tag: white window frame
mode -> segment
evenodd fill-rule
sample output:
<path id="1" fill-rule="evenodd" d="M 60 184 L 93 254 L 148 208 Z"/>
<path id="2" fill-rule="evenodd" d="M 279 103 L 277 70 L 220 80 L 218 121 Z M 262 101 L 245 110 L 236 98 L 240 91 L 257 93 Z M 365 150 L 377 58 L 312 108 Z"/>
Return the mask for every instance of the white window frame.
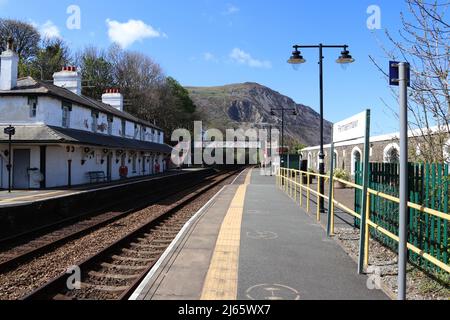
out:
<path id="1" fill-rule="evenodd" d="M 97 133 L 98 129 L 98 123 L 99 113 L 97 113 L 93 111 L 91 115 L 92 120 L 91 127 L 93 133 Z"/>
<path id="2" fill-rule="evenodd" d="M 351 156 L 351 175 L 354 176 L 355 176 L 356 170 L 355 164 L 356 162 L 356 153 L 359 153 L 360 155 L 360 162 L 362 159 L 363 155 L 362 151 L 359 147 L 355 147 L 352 149 Z"/>
<path id="3" fill-rule="evenodd" d="M 337 150 L 334 150 L 335 159 L 334 160 L 334 166 L 333 170 L 335 170 L 339 168 L 339 154 Z"/>
<path id="4" fill-rule="evenodd" d="M 386 163 L 390 163 L 390 153 L 392 149 L 396 149 L 397 150 L 399 157 L 400 155 L 400 146 L 396 143 L 390 143 L 384 148 L 383 155 L 383 162 Z"/>
<path id="5" fill-rule="evenodd" d="M 38 101 L 38 97 L 36 96 L 29 96 L 28 99 L 28 103 L 30 110 L 29 108 L 30 114 L 30 118 L 36 118 L 37 114 Z"/>
<path id="6" fill-rule="evenodd" d="M 70 128 L 71 120 L 71 112 L 72 106 L 70 103 L 64 102 L 63 101 L 62 108 L 62 127 L 65 128 Z"/>
<path id="7" fill-rule="evenodd" d="M 139 135 L 139 126 L 138 124 L 134 124 L 134 139 L 137 139 Z"/>
<path id="8" fill-rule="evenodd" d="M 121 122 L 121 129 L 122 133 L 121 135 L 122 137 L 126 137 L 126 120 L 122 119 Z"/>
<path id="9" fill-rule="evenodd" d="M 108 124 L 108 135 L 112 135 L 113 133 L 113 126 L 114 118 L 112 116 L 108 116 L 107 120 Z"/>

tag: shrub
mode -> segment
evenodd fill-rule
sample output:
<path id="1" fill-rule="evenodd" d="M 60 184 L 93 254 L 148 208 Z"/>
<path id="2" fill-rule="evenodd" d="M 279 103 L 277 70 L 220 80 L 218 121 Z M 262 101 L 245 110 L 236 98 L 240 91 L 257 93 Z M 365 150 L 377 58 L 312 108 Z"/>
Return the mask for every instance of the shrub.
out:
<path id="1" fill-rule="evenodd" d="M 345 181 L 350 181 L 350 176 L 345 170 L 341 169 L 336 169 L 334 172 L 334 177 Z"/>

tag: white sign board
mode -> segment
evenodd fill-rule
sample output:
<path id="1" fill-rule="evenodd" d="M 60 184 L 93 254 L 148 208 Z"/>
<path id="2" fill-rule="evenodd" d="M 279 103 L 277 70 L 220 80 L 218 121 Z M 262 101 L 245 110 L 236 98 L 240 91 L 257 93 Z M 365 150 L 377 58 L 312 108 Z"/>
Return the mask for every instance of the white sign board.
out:
<path id="1" fill-rule="evenodd" d="M 338 143 L 336 142 L 341 142 L 345 141 L 352 140 L 364 137 L 366 132 L 366 126 L 367 110 L 361 113 L 338 123 L 334 124 L 333 131 L 333 142 Z"/>

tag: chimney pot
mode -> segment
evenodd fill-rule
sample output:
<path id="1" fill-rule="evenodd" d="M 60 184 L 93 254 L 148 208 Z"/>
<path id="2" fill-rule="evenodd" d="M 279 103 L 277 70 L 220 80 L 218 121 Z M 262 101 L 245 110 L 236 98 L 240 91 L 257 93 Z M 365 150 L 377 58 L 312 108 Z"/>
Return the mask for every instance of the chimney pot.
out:
<path id="1" fill-rule="evenodd" d="M 54 86 L 62 87 L 67 89 L 78 95 L 81 95 L 81 75 L 77 72 L 77 68 L 72 66 L 63 66 L 62 71 L 58 72 L 53 75 L 54 81 Z"/>
<path id="2" fill-rule="evenodd" d="M 14 49 L 14 41 L 13 37 L 9 37 L 7 40 L 7 50 L 13 51 Z"/>
<path id="3" fill-rule="evenodd" d="M 124 106 L 123 100 L 123 96 L 120 92 L 120 89 L 116 88 L 110 88 L 105 90 L 105 92 L 102 96 L 102 101 L 104 104 L 108 104 L 117 109 L 121 111 L 123 111 L 123 104 Z"/>

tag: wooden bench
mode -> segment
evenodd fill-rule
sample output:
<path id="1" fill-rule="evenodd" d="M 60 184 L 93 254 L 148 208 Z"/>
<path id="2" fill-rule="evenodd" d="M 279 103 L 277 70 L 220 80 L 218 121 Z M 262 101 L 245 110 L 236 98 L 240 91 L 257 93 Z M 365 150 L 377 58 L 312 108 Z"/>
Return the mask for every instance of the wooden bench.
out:
<path id="1" fill-rule="evenodd" d="M 90 183 L 94 183 L 107 182 L 107 178 L 104 172 L 102 171 L 94 171 L 92 172 L 88 172 L 87 175 L 89 176 L 90 182 Z"/>

